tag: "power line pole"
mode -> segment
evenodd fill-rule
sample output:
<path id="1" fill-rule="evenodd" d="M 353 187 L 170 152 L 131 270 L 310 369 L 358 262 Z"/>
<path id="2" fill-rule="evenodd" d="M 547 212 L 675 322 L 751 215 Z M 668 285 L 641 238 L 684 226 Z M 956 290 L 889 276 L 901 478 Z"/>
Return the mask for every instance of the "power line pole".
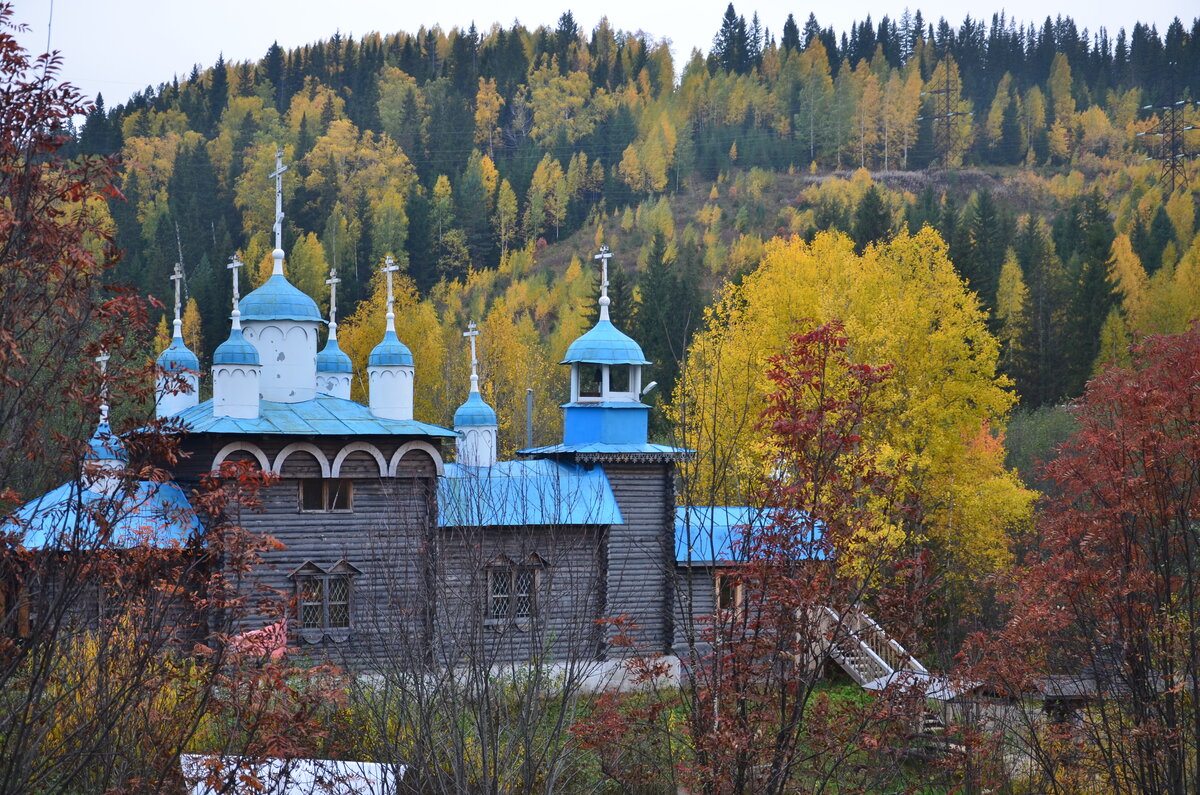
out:
<path id="1" fill-rule="evenodd" d="M 1162 112 L 1159 123 L 1149 131 L 1138 133 L 1137 137 L 1149 136 L 1160 138 L 1157 156 L 1153 154 L 1146 158 L 1147 161 L 1156 160 L 1161 162 L 1160 179 L 1169 186 L 1169 190 L 1172 195 L 1179 184 L 1186 186 L 1188 182 L 1186 167 L 1186 160 L 1197 155 L 1187 149 L 1185 137 L 1186 132 L 1196 129 L 1195 125 L 1187 124 L 1183 113 L 1192 103 L 1182 99 L 1176 99 L 1175 72 L 1176 64 L 1170 63 L 1171 75 L 1169 96 L 1166 104 L 1161 106 L 1147 105 L 1142 107 L 1142 111 L 1155 110 Z"/>
<path id="2" fill-rule="evenodd" d="M 919 121 L 927 118 L 931 123 L 934 130 L 935 150 L 943 168 L 948 167 L 953 149 L 954 118 L 974 115 L 970 112 L 955 111 L 950 71 L 951 61 L 948 57 L 943 63 L 944 71 L 942 87 L 921 92 L 921 96 L 934 96 L 935 114 L 928 117 L 918 117 Z"/>

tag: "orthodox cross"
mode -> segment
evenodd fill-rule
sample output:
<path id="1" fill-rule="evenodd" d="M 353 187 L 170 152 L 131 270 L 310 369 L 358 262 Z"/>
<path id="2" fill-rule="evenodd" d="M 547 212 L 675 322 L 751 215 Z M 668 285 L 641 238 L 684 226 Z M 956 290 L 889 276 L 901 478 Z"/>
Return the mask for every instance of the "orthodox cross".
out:
<path id="1" fill-rule="evenodd" d="M 106 378 L 107 366 L 110 357 L 106 350 L 102 350 L 100 354 L 94 359 L 99 364 L 101 383 L 100 421 L 101 424 L 107 423 L 109 408 L 107 404 L 107 382 Z"/>
<path id="2" fill-rule="evenodd" d="M 181 264 L 177 262 L 174 266 L 173 273 L 170 279 L 174 283 L 175 299 L 174 307 L 175 313 L 175 321 L 181 320 L 181 284 L 184 276 Z"/>
<path id="3" fill-rule="evenodd" d="M 608 276 L 608 261 L 613 255 L 606 245 L 600 247 L 600 253 L 593 258 L 601 261 L 601 295 L 599 300 L 601 320 L 609 320 L 608 309 L 610 302 L 607 291 L 609 285 Z"/>
<path id="4" fill-rule="evenodd" d="M 277 148 L 276 155 L 276 169 L 268 177 L 275 180 L 275 221 L 274 225 L 275 249 L 282 249 L 282 223 L 284 216 L 282 209 L 282 174 L 289 169 L 283 165 L 282 159 L 284 154 L 282 148 Z"/>
<path id="5" fill-rule="evenodd" d="M 387 329 L 394 332 L 393 289 L 393 279 L 392 274 L 399 271 L 399 267 L 396 263 L 392 255 L 387 255 L 385 259 L 385 266 L 382 270 L 386 277 L 387 283 Z"/>
<path id="6" fill-rule="evenodd" d="M 594 256 L 594 259 L 600 260 L 602 272 L 601 277 L 601 286 L 602 296 L 607 296 L 607 289 L 609 285 L 608 276 L 608 261 L 613 255 L 606 245 L 600 247 L 600 253 Z"/>
<path id="7" fill-rule="evenodd" d="M 239 269 L 244 265 L 239 256 L 236 252 L 232 257 L 226 268 L 232 270 L 233 286 L 233 306 L 234 312 L 240 314 L 238 311 L 240 294 L 239 293 Z"/>
<path id="8" fill-rule="evenodd" d="M 463 332 L 463 336 L 469 339 L 471 350 L 471 376 L 472 390 L 477 392 L 477 382 L 478 378 L 477 371 L 476 338 L 479 334 L 476 323 L 473 320 L 469 322 L 467 331 Z"/>
<path id="9" fill-rule="evenodd" d="M 330 270 L 330 278 L 324 282 L 330 286 L 330 319 L 331 333 L 335 333 L 336 325 L 336 287 L 341 281 L 337 276 L 337 271 L 335 267 Z"/>

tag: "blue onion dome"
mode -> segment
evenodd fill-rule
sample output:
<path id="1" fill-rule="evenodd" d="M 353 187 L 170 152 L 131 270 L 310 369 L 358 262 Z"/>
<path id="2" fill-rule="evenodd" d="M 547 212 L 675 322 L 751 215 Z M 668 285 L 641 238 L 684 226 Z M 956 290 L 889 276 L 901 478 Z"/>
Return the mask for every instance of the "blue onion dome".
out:
<path id="1" fill-rule="evenodd" d="M 305 293 L 293 285 L 280 273 L 275 273 L 264 284 L 240 300 L 239 305 L 242 321 L 257 321 L 282 320 L 324 322 L 316 303 Z"/>
<path id="2" fill-rule="evenodd" d="M 651 364 L 645 357 L 641 348 L 633 339 L 620 331 L 607 319 L 600 319 L 594 327 L 574 341 L 569 347 L 565 357 L 561 364 L 568 364 L 580 362 L 615 365 L 615 364 L 646 365 Z"/>
<path id="3" fill-rule="evenodd" d="M 454 426 L 497 426 L 497 415 L 490 405 L 484 401 L 479 391 L 471 391 L 467 401 L 458 408 L 454 416 Z"/>
<path id="4" fill-rule="evenodd" d="M 107 460 L 126 461 L 126 452 L 123 444 L 120 439 L 111 429 L 107 421 L 101 421 L 88 444 L 88 449 L 84 457 L 87 461 Z"/>
<path id="5" fill-rule="evenodd" d="M 160 354 L 156 361 L 157 365 L 164 371 L 171 372 L 182 370 L 198 371 L 200 367 L 198 358 L 186 345 L 181 337 L 175 336 L 168 347 Z"/>
<path id="6" fill-rule="evenodd" d="M 368 366 L 414 366 L 414 361 L 411 352 L 398 338 L 393 330 L 387 330 L 381 342 L 371 352 L 368 362 Z"/>
<path id="7" fill-rule="evenodd" d="M 352 373 L 353 369 L 351 359 L 339 346 L 335 336 L 331 336 L 324 349 L 317 354 L 316 363 L 316 370 L 320 373 Z"/>
<path id="8" fill-rule="evenodd" d="M 236 328 L 231 331 L 229 338 L 216 349 L 213 356 L 213 364 L 236 365 L 260 365 L 257 348 L 244 339 L 241 329 Z"/>

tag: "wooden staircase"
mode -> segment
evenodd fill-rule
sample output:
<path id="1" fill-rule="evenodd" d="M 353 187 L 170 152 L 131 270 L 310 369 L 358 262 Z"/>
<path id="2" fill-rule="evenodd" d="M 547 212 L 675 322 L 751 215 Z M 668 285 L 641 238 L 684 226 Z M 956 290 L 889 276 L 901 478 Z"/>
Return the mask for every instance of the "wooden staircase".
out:
<path id="1" fill-rule="evenodd" d="M 894 682 L 905 680 L 911 681 L 932 679 L 930 672 L 876 622 L 860 608 L 853 608 L 841 616 L 831 608 L 823 607 L 822 619 L 824 634 L 829 643 L 828 654 L 857 684 L 868 690 L 881 690 Z"/>

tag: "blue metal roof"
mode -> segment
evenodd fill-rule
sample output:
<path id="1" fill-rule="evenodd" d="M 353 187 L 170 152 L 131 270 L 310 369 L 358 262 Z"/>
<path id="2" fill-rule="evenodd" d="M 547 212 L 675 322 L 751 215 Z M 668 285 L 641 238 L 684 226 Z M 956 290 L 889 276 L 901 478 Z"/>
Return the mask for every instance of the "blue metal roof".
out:
<path id="1" fill-rule="evenodd" d="M 536 525 L 612 525 L 625 523 L 603 468 L 590 468 L 549 460 L 500 462 L 490 467 L 467 467 L 456 464 L 445 464 L 445 477 L 439 480 L 439 527 L 525 526 Z"/>
<path id="2" fill-rule="evenodd" d="M 234 364 L 255 365 L 260 364 L 257 349 L 244 338 L 241 329 L 232 329 L 229 338 L 216 349 L 213 356 L 213 364 L 236 365 Z"/>
<path id="3" fill-rule="evenodd" d="M 368 407 L 353 401 L 326 395 L 319 395 L 313 399 L 294 403 L 281 403 L 263 400 L 259 402 L 259 418 L 249 419 L 213 416 L 213 401 L 209 400 L 181 412 L 176 416 L 191 432 L 242 434 L 323 435 L 397 435 L 454 437 L 453 431 L 437 426 L 412 420 L 396 420 L 379 418 L 373 415 Z"/>
<path id="4" fill-rule="evenodd" d="M 414 366 L 414 361 L 410 350 L 399 340 L 394 331 L 389 329 L 385 333 L 383 339 L 369 354 L 368 366 Z"/>
<path id="5" fill-rule="evenodd" d="M 306 294 L 293 285 L 282 274 L 273 274 L 264 284 L 240 300 L 239 307 L 242 321 L 284 320 L 324 322 L 316 303 Z"/>
<path id="6" fill-rule="evenodd" d="M 471 391 L 466 402 L 459 407 L 454 416 L 454 427 L 465 426 L 491 426 L 497 424 L 497 415 L 490 405 L 485 402 L 479 392 Z"/>
<path id="7" fill-rule="evenodd" d="M 22 542 L 26 548 L 92 548 L 101 543 L 126 548 L 140 545 L 163 546 L 182 542 L 201 529 L 201 525 L 184 492 L 173 483 L 138 482 L 128 495 L 109 497 L 87 490 L 77 481 L 71 481 L 28 503 L 16 512 L 13 522 L 25 531 Z M 107 538 L 100 538 L 101 527 L 109 528 Z"/>
<path id="8" fill-rule="evenodd" d="M 107 422 L 100 422 L 88 444 L 88 449 L 84 456 L 85 460 L 93 461 L 100 460 L 115 460 L 123 462 L 127 460 L 125 448 L 121 440 L 111 429 Z"/>
<path id="9" fill-rule="evenodd" d="M 166 371 L 171 372 L 185 369 L 194 371 L 199 370 L 199 361 L 197 357 L 186 345 L 180 336 L 172 337 L 170 345 L 160 354 L 156 361 L 157 365 Z"/>
<path id="10" fill-rule="evenodd" d="M 736 562 L 745 559 L 742 551 L 734 548 L 741 539 L 744 529 L 748 528 L 752 531 L 767 527 L 775 518 L 777 509 L 742 506 L 677 506 L 675 517 L 675 550 L 677 564 L 708 566 Z M 812 550 L 814 559 L 825 559 L 825 551 L 818 546 Z M 822 535 L 822 525 L 818 521 L 815 526 L 816 542 Z"/>
<path id="11" fill-rule="evenodd" d="M 345 352 L 341 350 L 336 339 L 331 337 L 323 350 L 318 353 L 316 359 L 316 372 L 335 373 L 353 373 L 353 368 L 351 359 Z"/>
<path id="12" fill-rule="evenodd" d="M 607 364 L 622 364 L 645 365 L 651 364 L 645 357 L 639 345 L 631 338 L 617 329 L 609 320 L 601 319 L 594 327 L 574 341 L 569 347 L 561 364 L 581 362 Z"/>
<path id="13" fill-rule="evenodd" d="M 650 443 L 619 444 L 595 442 L 583 444 L 561 444 L 518 450 L 516 454 L 526 456 L 549 456 L 566 454 L 595 455 L 611 454 L 616 455 L 657 455 L 679 457 L 691 456 L 695 451 L 670 446 Z"/>

